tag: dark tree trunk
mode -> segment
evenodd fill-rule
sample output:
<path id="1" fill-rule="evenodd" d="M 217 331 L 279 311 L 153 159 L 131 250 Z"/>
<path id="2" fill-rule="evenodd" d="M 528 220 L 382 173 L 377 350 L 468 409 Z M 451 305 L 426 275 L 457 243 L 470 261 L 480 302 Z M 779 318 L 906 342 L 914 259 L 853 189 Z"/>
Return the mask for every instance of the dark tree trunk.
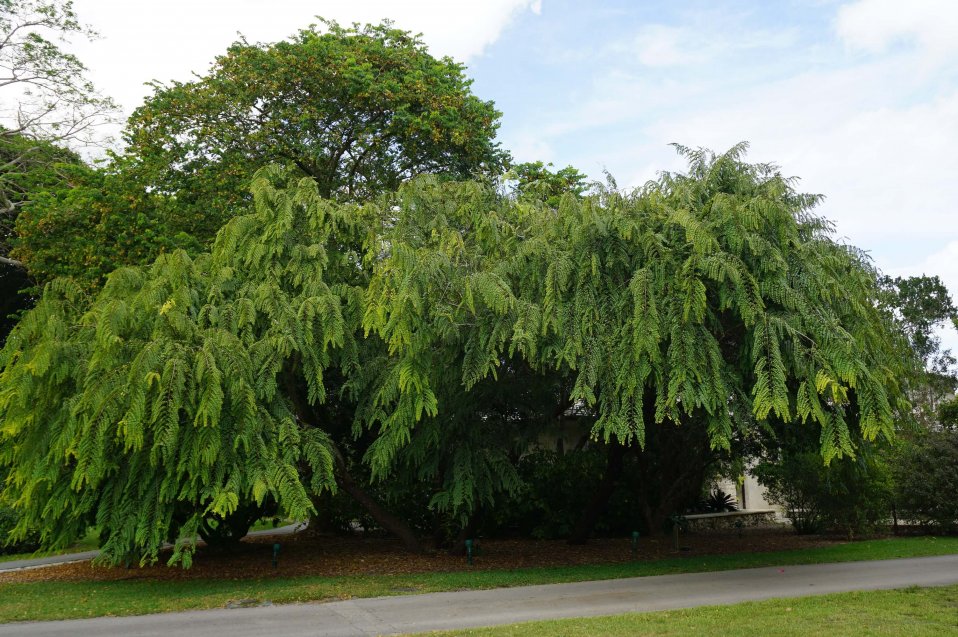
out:
<path id="1" fill-rule="evenodd" d="M 371 496 L 349 472 L 347 464 L 340 449 L 333 443 L 331 447 L 335 465 L 334 472 L 338 485 L 367 511 L 380 526 L 400 539 L 412 553 L 425 553 L 424 548 L 408 524 L 390 512 Z M 311 427 L 316 421 L 316 408 L 302 400 L 301 388 L 294 374 L 295 364 L 286 371 L 286 383 L 289 396 L 295 407 L 299 420 Z"/>
<path id="2" fill-rule="evenodd" d="M 609 445 L 607 465 L 604 475 L 589 504 L 573 530 L 568 540 L 568 544 L 577 545 L 586 543 L 590 536 L 599 518 L 605 510 L 622 473 L 623 465 L 623 460 L 627 447 L 618 443 L 613 443 Z"/>
<path id="3" fill-rule="evenodd" d="M 646 423 L 644 448 L 634 446 L 638 481 L 634 487 L 640 503 L 638 512 L 647 534 L 656 535 L 663 533 L 668 519 L 694 505 L 700 495 L 711 466 L 719 459 L 720 453 L 711 448 L 707 430 L 707 414 L 699 412 L 677 424 L 668 420 L 653 425 L 655 396 L 649 392 L 645 395 L 644 408 L 644 417 Z"/>
<path id="4" fill-rule="evenodd" d="M 316 512 L 310 517 L 306 532 L 311 535 L 317 536 L 328 535 L 340 535 L 344 534 L 344 530 L 336 525 L 332 519 L 330 512 L 331 505 L 333 500 L 333 494 L 328 491 L 325 491 L 319 494 L 311 496 L 311 501 Z"/>
<path id="5" fill-rule="evenodd" d="M 387 510 L 369 494 L 362 487 L 349 473 L 345 461 L 338 449 L 334 449 L 334 453 L 336 468 L 336 475 L 339 486 L 365 509 L 380 526 L 400 539 L 409 551 L 416 553 L 426 553 L 425 549 L 410 527 L 402 520 Z"/>

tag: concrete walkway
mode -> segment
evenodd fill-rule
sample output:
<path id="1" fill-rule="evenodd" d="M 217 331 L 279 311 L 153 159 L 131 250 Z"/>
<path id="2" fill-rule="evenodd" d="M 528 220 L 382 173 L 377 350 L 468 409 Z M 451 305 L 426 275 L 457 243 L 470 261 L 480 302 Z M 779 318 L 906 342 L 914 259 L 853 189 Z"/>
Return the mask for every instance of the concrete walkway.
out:
<path id="1" fill-rule="evenodd" d="M 93 559 L 99 555 L 98 549 L 90 551 L 16 560 L 0 562 L 0 572 L 15 571 L 89 560 Z M 257 536 L 286 535 L 292 534 L 305 528 L 305 523 L 298 523 L 272 529 L 261 530 L 248 533 L 247 537 Z"/>
<path id="2" fill-rule="evenodd" d="M 164 636 L 179 634 L 203 637 L 248 637 L 272 634 L 288 637 L 361 636 L 464 628 L 557 618 L 594 616 L 733 603 L 773 598 L 805 596 L 847 591 L 958 584 L 958 554 L 941 557 L 764 568 L 694 574 L 675 575 L 501 589 L 361 599 L 336 602 L 203 611 L 131 617 L 0 625 L 0 635 L 64 637 Z"/>

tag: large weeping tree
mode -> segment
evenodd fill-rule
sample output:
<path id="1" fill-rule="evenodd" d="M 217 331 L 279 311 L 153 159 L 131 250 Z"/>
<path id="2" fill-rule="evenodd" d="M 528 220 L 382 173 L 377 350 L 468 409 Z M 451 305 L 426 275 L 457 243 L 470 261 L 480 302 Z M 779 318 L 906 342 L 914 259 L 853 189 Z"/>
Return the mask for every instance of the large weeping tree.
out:
<path id="1" fill-rule="evenodd" d="M 292 387 L 303 387 L 302 401 L 315 404 L 325 398 L 324 371 L 334 362 L 332 351 L 348 353 L 351 282 L 357 275 L 353 211 L 320 199 L 312 182 L 286 183 L 269 171 L 254 183 L 255 213 L 235 219 L 221 233 L 213 253 L 192 259 L 182 251 L 162 256 L 151 267 L 118 269 L 94 299 L 84 299 L 82 290 L 62 279 L 49 285 L 37 307 L 15 328 L 2 352 L 0 386 L 0 463 L 9 469 L 6 494 L 22 513 L 20 529 L 40 528 L 46 545 L 65 544 L 93 523 L 102 530 L 104 557 L 115 562 L 133 555 L 146 560 L 155 559 L 163 541 L 183 538 L 172 558 L 189 563 L 193 538 L 210 519 L 226 520 L 242 506 L 273 501 L 296 518 L 311 512 L 310 494 L 334 485 L 335 450 L 320 422 L 303 423 Z"/>
<path id="2" fill-rule="evenodd" d="M 573 532 L 572 541 L 585 541 L 618 480 L 625 452 L 640 452 L 650 434 L 688 447 L 675 462 L 697 466 L 770 421 L 818 429 L 823 462 L 855 453 L 858 440 L 893 436 L 896 412 L 907 407 L 898 386 L 902 364 L 890 318 L 878 309 L 877 275 L 862 253 L 833 239 L 829 224 L 812 213 L 818 197 L 798 194 L 773 166 L 745 164 L 742 145 L 721 156 L 680 148 L 689 161 L 687 173 L 669 174 L 630 195 L 607 189 L 584 199 L 566 195 L 556 208 L 530 202 L 493 206 L 480 196 L 467 200 L 439 187 L 393 230 L 395 248 L 372 276 L 364 323 L 390 344 L 396 374 L 390 387 L 396 407 L 383 425 L 383 440 L 401 440 L 415 429 L 421 405 L 433 406 L 436 374 L 435 357 L 450 342 L 465 353 L 457 369 L 464 391 L 484 377 L 496 374 L 510 357 L 520 356 L 535 369 L 569 377 L 573 404 L 594 414 L 593 438 L 608 445 L 608 472 Z M 701 478 L 675 471 L 660 493 L 659 510 L 646 513 L 652 528 L 671 512 L 683 494 L 681 480 L 700 490 Z M 677 437 L 668 433 L 677 427 L 690 433 Z"/>
<path id="3" fill-rule="evenodd" d="M 690 168 L 628 195 L 605 189 L 590 197 L 564 196 L 556 208 L 536 197 L 511 198 L 489 184 L 420 178 L 363 207 L 326 200 L 313 180 L 269 169 L 259 172 L 252 190 L 256 210 L 225 225 L 210 254 L 191 258 L 181 251 L 163 256 L 150 267 L 117 270 L 93 300 L 68 282 L 56 281 L 12 334 L 0 356 L 0 467 L 9 474 L 4 494 L 23 513 L 19 533 L 39 527 L 47 544 L 65 543 L 95 523 L 104 531 L 106 559 L 156 559 L 162 541 L 181 539 L 172 561 L 189 562 L 195 535 L 256 507 L 279 506 L 297 517 L 312 512 L 313 496 L 337 485 L 362 503 L 380 524 L 420 548 L 408 525 L 381 507 L 352 472 L 359 460 L 374 480 L 417 479 L 432 493 L 432 506 L 467 528 L 477 508 L 491 507 L 517 488 L 516 455 L 571 410 L 593 421 L 592 436 L 609 454 L 606 472 L 572 539 L 584 539 L 617 482 L 624 453 L 658 453 L 666 440 L 678 461 L 705 462 L 766 423 L 817 429 L 823 461 L 855 453 L 858 440 L 892 436 L 896 410 L 905 406 L 897 386 L 898 360 L 888 317 L 878 309 L 875 273 L 859 252 L 834 240 L 826 223 L 811 213 L 815 198 L 798 194 L 772 167 L 748 165 L 737 148 L 721 157 L 689 150 Z M 344 453 L 361 439 L 361 459 Z M 668 483 L 659 496 L 678 497 Z"/>

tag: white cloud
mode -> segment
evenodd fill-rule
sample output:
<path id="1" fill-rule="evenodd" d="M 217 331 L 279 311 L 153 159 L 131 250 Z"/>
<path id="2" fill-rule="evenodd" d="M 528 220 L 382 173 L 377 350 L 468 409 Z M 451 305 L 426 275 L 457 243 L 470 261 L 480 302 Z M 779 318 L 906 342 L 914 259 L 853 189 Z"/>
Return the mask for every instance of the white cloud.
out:
<path id="1" fill-rule="evenodd" d="M 91 44 L 77 42 L 72 47 L 91 70 L 92 79 L 108 94 L 114 97 L 129 114 L 150 91 L 142 83 L 149 81 L 190 80 L 192 73 L 204 73 L 216 56 L 222 54 L 241 32 L 250 41 L 278 41 L 316 21 L 317 14 L 347 24 L 394 20 L 397 27 L 421 34 L 435 56 L 447 55 L 464 62 L 476 57 L 495 41 L 514 18 L 523 11 L 541 12 L 541 0 L 485 0 L 481 2 L 442 0 L 335 0 L 315 1 L 291 0 L 266 4 L 259 0 L 168 0 L 159 3 L 127 0 L 76 0 L 75 8 L 81 20 L 91 25 L 101 33 L 102 39 Z"/>
<path id="2" fill-rule="evenodd" d="M 689 22 L 676 25 L 650 24 L 640 27 L 632 38 L 611 43 L 608 48 L 614 55 L 626 55 L 636 60 L 644 66 L 654 68 L 680 67 L 713 63 L 731 54 L 758 49 L 782 49 L 794 43 L 796 33 L 791 29 L 761 29 L 747 30 L 728 16 L 710 13 L 693 16 Z"/>
<path id="3" fill-rule="evenodd" d="M 511 139 L 509 149 L 516 162 L 531 162 L 535 161 L 552 162 L 555 158 L 554 150 L 551 145 L 540 136 L 525 133 L 521 133 Z"/>
<path id="4" fill-rule="evenodd" d="M 679 66 L 693 63 L 702 59 L 705 51 L 691 39 L 692 33 L 688 29 L 663 25 L 650 25 L 640 30 L 635 39 L 634 45 L 638 61 L 646 66 Z"/>
<path id="5" fill-rule="evenodd" d="M 840 38 L 850 47 L 874 53 L 882 52 L 899 43 L 914 43 L 935 57 L 958 52 L 958 2 L 951 0 L 859 0 L 839 8 L 834 25 Z"/>
<path id="6" fill-rule="evenodd" d="M 928 51 L 920 47 L 897 48 L 888 53 L 865 57 L 842 55 L 842 42 L 818 40 L 801 48 L 739 56 L 715 65 L 699 65 L 666 74 L 624 60 L 605 67 L 585 88 L 571 108 L 530 123 L 526 135 L 538 131 L 562 161 L 569 161 L 591 172 L 596 164 L 607 168 L 625 185 L 637 185 L 654 176 L 654 168 L 673 169 L 681 167 L 668 143 L 674 142 L 723 150 L 744 139 L 752 143 L 751 161 L 776 161 L 786 174 L 802 177 L 798 188 L 827 196 L 820 212 L 837 223 L 839 234 L 873 253 L 880 267 L 888 269 L 919 261 L 928 245 L 938 247 L 957 239 L 958 155 L 953 148 L 958 137 L 958 86 L 948 79 L 958 68 L 955 57 L 940 60 L 940 66 L 916 72 Z M 707 43 L 716 26 L 692 21 L 667 29 L 639 30 L 660 40 L 653 49 L 664 52 L 660 60 L 678 61 L 696 56 L 696 47 L 725 45 Z M 736 41 L 738 46 L 775 40 L 761 29 L 725 32 L 718 40 Z M 901 4 L 903 14 L 922 3 Z M 570 156 L 569 145 L 578 146 L 577 156 Z"/>
<path id="7" fill-rule="evenodd" d="M 958 156 L 954 151 L 954 140 L 958 139 L 958 91 L 921 104 L 899 107 L 872 102 L 867 95 L 886 85 L 864 72 L 855 77 L 835 72 L 809 74 L 771 86 L 757 88 L 722 104 L 704 104 L 700 110 L 663 118 L 647 127 L 653 145 L 676 141 L 722 150 L 740 140 L 752 141 L 752 158 L 779 162 L 786 173 L 801 176 L 803 189 L 827 195 L 822 212 L 837 222 L 839 231 L 864 248 L 895 239 L 939 239 L 950 236 L 958 237 L 958 225 L 955 221 L 955 176 L 958 172 Z"/>

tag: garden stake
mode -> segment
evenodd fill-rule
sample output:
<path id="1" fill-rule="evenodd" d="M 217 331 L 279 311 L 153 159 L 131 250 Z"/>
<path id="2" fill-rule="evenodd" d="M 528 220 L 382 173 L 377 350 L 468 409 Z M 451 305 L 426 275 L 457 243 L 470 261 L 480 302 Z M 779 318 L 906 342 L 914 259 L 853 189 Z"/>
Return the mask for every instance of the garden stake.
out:
<path id="1" fill-rule="evenodd" d="M 466 539 L 465 543 L 467 555 L 467 560 L 469 565 L 473 564 L 473 539 Z"/>
<path id="2" fill-rule="evenodd" d="M 278 568 L 278 557 L 280 550 L 280 544 L 276 542 L 273 546 L 273 551 L 272 564 L 274 568 Z"/>
<path id="3" fill-rule="evenodd" d="M 632 539 L 631 540 L 631 547 L 632 559 L 635 560 L 637 553 L 637 544 L 639 537 L 639 531 L 633 531 L 631 535 Z"/>

